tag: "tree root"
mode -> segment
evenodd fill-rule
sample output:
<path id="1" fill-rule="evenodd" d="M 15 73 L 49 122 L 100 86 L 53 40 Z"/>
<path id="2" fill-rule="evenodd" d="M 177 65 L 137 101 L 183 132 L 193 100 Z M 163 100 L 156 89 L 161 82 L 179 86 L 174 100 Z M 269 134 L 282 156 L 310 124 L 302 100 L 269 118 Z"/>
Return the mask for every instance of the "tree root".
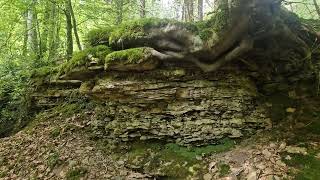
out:
<path id="1" fill-rule="evenodd" d="M 218 69 L 223 65 L 233 60 L 247 52 L 253 48 L 253 40 L 250 38 L 245 38 L 240 42 L 239 46 L 238 46 L 212 64 L 203 63 L 197 59 L 195 58 L 190 58 L 189 60 L 194 63 L 199 67 L 205 72 L 210 72 L 214 71 Z"/>

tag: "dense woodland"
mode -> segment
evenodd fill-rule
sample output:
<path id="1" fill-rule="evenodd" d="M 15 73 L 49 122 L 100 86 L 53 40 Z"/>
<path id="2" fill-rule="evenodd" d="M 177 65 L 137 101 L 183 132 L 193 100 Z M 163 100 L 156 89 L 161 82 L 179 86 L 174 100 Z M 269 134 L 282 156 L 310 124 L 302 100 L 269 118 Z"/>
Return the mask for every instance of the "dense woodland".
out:
<path id="1" fill-rule="evenodd" d="M 128 179 L 158 178 L 185 179 L 180 173 L 205 179 L 219 179 L 231 172 L 229 165 L 217 165 L 220 174 L 216 176 L 211 162 L 209 175 L 197 166 L 198 156 L 210 152 L 221 152 L 230 145 L 223 137 L 236 138 L 256 130 L 265 128 L 268 124 L 258 103 L 274 98 L 281 101 L 278 95 L 284 93 L 294 100 L 267 105 L 272 111 L 270 118 L 278 123 L 281 118 L 289 121 L 302 116 L 306 113 L 313 114 L 317 122 L 311 120 L 306 127 L 317 135 L 310 136 L 316 145 L 311 154 L 319 156 L 319 134 L 320 110 L 317 106 L 320 92 L 320 1 L 315 0 L 158 0 L 0 0 L 0 138 L 9 138 L 23 129 L 35 129 L 42 132 L 41 127 L 36 128 L 34 119 L 50 120 L 64 118 L 71 122 L 80 117 L 84 119 L 90 115 L 104 119 L 111 114 L 114 119 L 125 117 L 122 113 L 127 112 L 148 119 L 148 115 L 138 113 L 142 111 L 153 113 L 160 127 L 163 119 L 175 119 L 192 117 L 190 121 L 209 118 L 200 107 L 193 109 L 191 105 L 179 100 L 178 96 L 188 96 L 177 90 L 174 102 L 162 98 L 172 95 L 168 93 L 177 86 L 206 92 L 194 95 L 190 101 L 201 102 L 202 98 L 208 98 L 207 104 L 215 105 L 214 116 L 222 112 L 231 120 L 239 115 L 233 111 L 247 111 L 240 116 L 245 119 L 252 118 L 260 122 L 253 121 L 238 129 L 233 129 L 213 135 L 204 135 L 203 127 L 199 136 L 190 138 L 185 126 L 175 135 L 165 132 L 152 134 L 155 130 L 151 130 L 139 138 L 171 142 L 190 147 L 186 150 L 175 144 L 166 144 L 165 155 L 159 155 L 165 163 L 156 166 L 164 166 L 167 158 L 180 162 L 172 153 L 177 153 L 187 158 L 196 170 L 159 170 L 155 167 L 144 167 L 135 168 L 123 163 L 119 166 L 127 168 L 125 175 L 113 169 L 109 176 L 92 176 L 91 171 L 77 166 L 62 176 L 68 179 L 84 177 L 88 179 L 113 179 L 115 174 Z M 102 128 L 90 128 L 99 133 L 92 139 L 99 139 L 99 145 L 106 144 L 101 139 L 118 136 L 123 142 L 136 140 L 135 133 L 147 128 L 113 123 Z M 299 155 L 294 163 L 308 162 L 296 179 L 317 179 L 320 175 L 319 157 L 308 156 L 304 159 Z M 0 178 L 14 179 L 27 177 L 31 178 L 23 167 L 10 171 L 5 164 L 8 160 L 0 156 Z M 61 167 L 63 163 L 55 153 L 49 162 L 47 174 L 34 171 L 34 177 L 60 179 L 58 175 L 50 175 L 56 167 Z M 36 103 L 40 93 L 57 91 L 49 96 L 56 98 L 54 108 L 51 101 L 39 108 Z M 60 94 L 61 87 L 77 86 L 81 84 L 80 91 L 87 96 L 71 93 L 65 96 Z M 49 136 L 61 136 L 62 132 L 70 130 L 69 128 L 50 129 Z M 146 143 L 142 148 L 156 149 L 156 155 L 164 147 Z M 286 171 L 286 176 L 280 176 L 276 170 L 273 178 L 289 178 L 298 173 Z M 268 149 L 272 153 L 285 153 L 272 149 L 271 145 L 259 147 L 263 154 L 268 154 L 262 148 Z M 119 81 L 110 87 L 104 86 L 108 78 Z M 216 86 L 205 84 L 204 79 L 221 82 Z M 132 87 L 120 80 L 125 80 L 142 83 Z M 116 114 L 107 108 L 109 102 L 109 107 L 124 108 Z M 217 94 L 218 98 L 211 101 L 207 92 Z M 147 99 L 154 104 L 159 103 L 159 108 L 141 101 Z M 225 146 L 210 149 L 212 143 L 217 144 L 221 143 Z M 215 104 L 217 101 L 226 101 L 225 96 L 231 99 L 229 103 Z M 236 177 L 250 180 L 250 170 L 246 175 Z M 166 102 L 171 109 L 164 113 L 163 106 Z M 256 179 L 262 179 L 263 171 L 255 174 Z M 210 145 L 200 149 L 190 149 L 194 145 L 199 146 Z M 130 96 L 143 91 L 147 92 L 136 96 L 140 101 Z M 7 147 L 9 143 L 0 142 L 0 149 Z M 118 128 L 112 135 L 108 134 L 114 126 Z M 134 164 L 130 153 L 127 164 Z M 301 111 L 292 104 L 304 106 Z M 97 105 L 96 100 L 105 102 Z M 60 87 L 59 83 L 69 83 Z M 299 148 L 290 151 L 303 151 Z M 286 112 L 276 111 L 284 108 Z M 142 156 L 138 150 L 133 152 Z M 120 84 L 120 88 L 111 89 Z M 309 104 L 307 109 L 303 103 Z M 93 168 L 100 167 L 96 163 Z M 280 175 L 285 170 L 279 170 Z M 181 117 L 176 114 L 184 113 Z M 97 114 L 90 114 L 91 110 Z M 121 126 L 127 126 L 128 130 Z"/>

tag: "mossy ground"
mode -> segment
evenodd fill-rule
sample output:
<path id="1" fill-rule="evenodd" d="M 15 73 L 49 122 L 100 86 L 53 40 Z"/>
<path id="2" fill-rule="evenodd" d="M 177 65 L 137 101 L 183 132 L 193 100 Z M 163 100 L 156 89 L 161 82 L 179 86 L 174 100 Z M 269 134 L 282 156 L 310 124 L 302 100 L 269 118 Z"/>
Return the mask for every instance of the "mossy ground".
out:
<path id="1" fill-rule="evenodd" d="M 66 177 L 67 180 L 79 180 L 85 176 L 87 172 L 87 169 L 86 169 L 82 167 L 76 167 L 78 168 L 73 168 L 68 171 Z"/>
<path id="2" fill-rule="evenodd" d="M 319 98 L 310 99 L 306 100 L 302 100 L 294 101 L 294 100 L 285 98 L 282 94 L 281 96 L 275 97 L 274 101 L 275 105 L 272 109 L 275 117 L 278 117 L 277 122 L 278 124 L 280 121 L 280 127 L 271 131 L 269 135 L 272 140 L 276 141 L 285 139 L 288 145 L 293 146 L 303 147 L 307 149 L 308 153 L 307 155 L 299 154 L 282 153 L 283 161 L 291 168 L 290 174 L 294 179 L 301 180 L 317 180 L 320 176 L 320 162 L 319 155 L 320 151 L 319 147 L 320 141 L 320 109 Z M 298 109 L 293 113 L 289 113 L 284 110 L 288 107 L 294 107 Z M 285 159 L 289 155 L 292 159 Z"/>
<path id="3" fill-rule="evenodd" d="M 290 155 L 292 159 L 290 160 L 288 160 L 284 159 L 284 161 L 287 165 L 296 168 L 294 169 L 298 169 L 294 172 L 291 172 L 294 177 L 294 179 L 299 180 L 317 180 L 320 176 L 320 159 L 315 158 L 315 154 L 304 155 L 300 154 L 293 154 L 295 155 L 290 154 Z"/>
<path id="4" fill-rule="evenodd" d="M 229 139 L 221 140 L 221 144 L 215 145 L 211 145 L 200 147 L 185 147 L 172 143 L 167 143 L 147 142 L 143 143 L 139 142 L 131 144 L 128 154 L 128 163 L 131 167 L 144 172 L 148 172 L 152 174 L 158 174 L 158 176 L 163 176 L 173 178 L 185 178 L 189 176 L 196 176 L 201 177 L 202 173 L 206 171 L 206 166 L 203 162 L 203 160 L 206 156 L 230 150 L 234 147 L 234 141 Z"/>
<path id="5" fill-rule="evenodd" d="M 310 144 L 310 142 L 315 142 L 320 143 L 320 111 L 314 111 L 310 112 L 306 111 L 303 117 L 307 119 L 307 122 L 308 123 L 296 130 L 295 136 L 290 138 L 288 142 L 292 144 L 297 144 L 300 146 L 306 147 L 308 150 L 308 155 L 296 154 L 291 154 L 292 160 L 285 160 L 288 166 L 294 167 L 297 171 L 293 172 L 293 176 L 298 180 L 317 180 L 320 176 L 320 159 L 319 155 L 320 151 L 319 146 L 315 147 L 319 149 L 314 149 Z"/>

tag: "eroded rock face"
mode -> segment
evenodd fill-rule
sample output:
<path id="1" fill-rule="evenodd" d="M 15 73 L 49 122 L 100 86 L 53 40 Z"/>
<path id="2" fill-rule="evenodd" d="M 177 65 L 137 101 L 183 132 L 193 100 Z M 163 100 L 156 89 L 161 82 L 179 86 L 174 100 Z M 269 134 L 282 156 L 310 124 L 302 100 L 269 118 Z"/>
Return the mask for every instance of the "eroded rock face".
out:
<path id="1" fill-rule="evenodd" d="M 82 78 L 88 74 L 86 70 L 77 72 L 77 76 L 61 77 L 67 79 L 78 79 L 77 83 L 81 82 L 80 88 L 71 90 L 77 91 L 101 104 L 96 109 L 97 116 L 92 119 L 92 125 L 100 131 L 96 133 L 119 141 L 158 140 L 177 143 L 183 145 L 201 145 L 214 143 L 223 138 L 239 138 L 253 133 L 260 129 L 264 129 L 270 126 L 270 120 L 267 116 L 266 108 L 258 102 L 257 90 L 253 81 L 244 73 L 235 68 L 223 69 L 214 73 L 204 73 L 190 63 L 182 61 L 168 62 L 148 61 L 150 68 L 137 71 L 132 70 L 132 66 L 138 67 L 140 62 L 142 67 L 146 61 L 135 61 L 126 61 L 125 65 L 122 61 L 114 61 L 112 67 L 121 66 L 121 70 L 105 68 L 104 72 L 101 68 L 97 70 L 87 67 L 91 71 L 90 78 Z M 60 100 L 59 93 L 48 94 L 47 96 Z M 65 89 L 60 85 L 50 84 L 51 89 Z M 67 98 L 62 92 L 61 98 Z M 73 81 L 68 80 L 63 82 L 67 83 Z M 128 71 L 124 70 L 127 66 Z"/>
<path id="2" fill-rule="evenodd" d="M 105 73 L 102 77 L 95 82 L 83 83 L 80 89 L 82 93 L 87 94 L 105 105 L 97 111 L 104 113 L 104 117 L 97 120 L 96 124 L 103 125 L 103 133 L 110 137 L 123 141 L 142 140 L 150 140 L 157 139 L 172 142 L 172 141 L 183 145 L 194 144 L 198 145 L 211 143 L 226 137 L 237 138 L 254 133 L 258 129 L 264 129 L 270 125 L 270 121 L 266 116 L 266 111 L 264 107 L 257 105 L 257 94 L 255 85 L 251 80 L 240 72 L 228 72 L 222 71 L 210 74 L 205 74 L 195 68 L 186 67 L 174 68 L 167 68 L 171 65 L 163 65 L 154 71 L 136 72 L 118 72 L 114 71 Z"/>

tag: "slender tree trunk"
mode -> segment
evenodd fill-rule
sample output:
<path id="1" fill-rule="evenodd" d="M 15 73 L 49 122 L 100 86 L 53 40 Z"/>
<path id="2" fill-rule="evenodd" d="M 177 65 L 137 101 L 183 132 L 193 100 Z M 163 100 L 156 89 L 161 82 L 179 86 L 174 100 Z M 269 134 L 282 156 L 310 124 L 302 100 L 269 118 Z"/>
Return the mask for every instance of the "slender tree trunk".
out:
<path id="1" fill-rule="evenodd" d="M 193 0 L 184 0 L 183 3 L 183 13 L 184 17 L 183 20 L 187 22 L 193 22 L 194 20 L 194 4 Z"/>
<path id="2" fill-rule="evenodd" d="M 40 36 L 41 37 L 40 46 L 40 56 L 43 57 L 43 55 L 47 52 L 48 48 L 48 36 L 50 25 L 49 27 L 50 21 L 50 16 L 52 9 L 50 2 L 46 2 L 44 15 L 44 19 L 42 32 Z"/>
<path id="3" fill-rule="evenodd" d="M 28 11 L 27 11 L 22 15 L 24 15 L 25 23 L 24 21 L 25 27 L 24 27 L 25 29 L 24 34 L 23 49 L 23 56 L 26 56 L 28 52 Z"/>
<path id="4" fill-rule="evenodd" d="M 203 0 L 198 0 L 198 17 L 201 22 L 203 19 L 204 14 L 203 11 Z"/>
<path id="5" fill-rule="evenodd" d="M 317 13 L 320 19 L 320 8 L 318 2 L 317 4 L 317 0 L 313 0 L 315 8 L 316 8 Z"/>
<path id="6" fill-rule="evenodd" d="M 146 0 L 140 0 L 140 16 L 141 18 L 145 18 L 146 16 Z"/>
<path id="7" fill-rule="evenodd" d="M 185 4 L 186 6 L 186 0 L 184 0 L 181 7 L 182 7 L 181 10 L 182 10 L 181 15 L 182 13 L 181 19 L 182 21 L 186 21 L 186 17 L 185 19 L 186 13 L 186 9 Z"/>
<path id="8" fill-rule="evenodd" d="M 82 48 L 79 36 L 78 34 L 77 23 L 74 13 L 71 0 L 68 0 L 68 4 L 70 11 L 72 19 L 73 27 L 73 29 L 77 45 L 79 50 L 82 50 Z"/>
<path id="9" fill-rule="evenodd" d="M 37 35 L 37 14 L 36 16 L 35 8 L 36 0 L 34 0 L 28 9 L 27 16 L 27 34 L 28 50 L 36 59 L 37 61 L 39 58 L 39 47 Z"/>
<path id="10" fill-rule="evenodd" d="M 57 7 L 54 5 L 56 4 L 51 4 L 51 9 L 49 21 L 49 26 L 48 30 L 49 30 L 48 34 L 48 38 L 49 46 L 48 44 L 49 49 L 49 53 L 48 60 L 50 61 L 54 59 L 55 59 L 57 50 L 58 48 L 58 43 L 60 28 L 59 28 L 60 26 L 59 21 L 60 23 L 59 15 L 57 12 Z"/>
<path id="11" fill-rule="evenodd" d="M 194 20 L 194 0 L 189 0 L 188 12 L 189 18 L 189 22 L 193 22 Z"/>
<path id="12" fill-rule="evenodd" d="M 73 29 L 72 25 L 72 21 L 71 12 L 68 0 L 65 0 L 65 8 L 66 24 L 66 34 L 67 38 L 66 47 L 66 53 L 67 59 L 71 59 L 73 52 L 73 44 L 72 29 Z"/>
<path id="13" fill-rule="evenodd" d="M 116 13 L 117 11 L 116 18 L 116 24 L 121 24 L 123 20 L 123 8 L 124 4 L 123 0 L 117 0 L 116 3 Z"/>

